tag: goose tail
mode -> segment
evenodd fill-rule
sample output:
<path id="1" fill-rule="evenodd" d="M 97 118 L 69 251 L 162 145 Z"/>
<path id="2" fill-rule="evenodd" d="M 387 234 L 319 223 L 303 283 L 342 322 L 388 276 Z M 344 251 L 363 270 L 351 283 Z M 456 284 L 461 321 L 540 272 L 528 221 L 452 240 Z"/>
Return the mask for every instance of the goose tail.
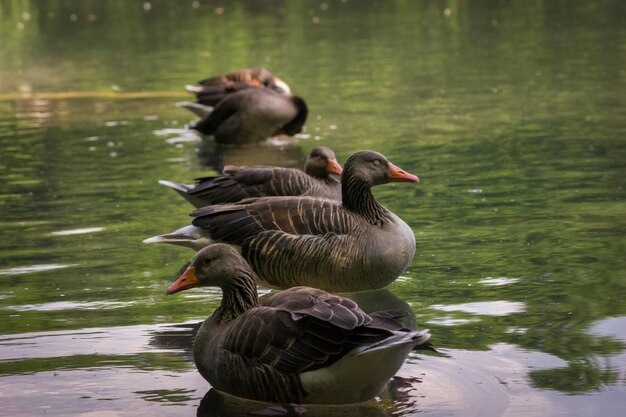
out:
<path id="1" fill-rule="evenodd" d="M 214 108 L 211 106 L 204 105 L 199 103 L 187 102 L 179 102 L 175 104 L 179 107 L 188 109 L 190 111 L 200 118 L 204 118 L 211 114 Z"/>
<path id="2" fill-rule="evenodd" d="M 188 193 L 193 190 L 195 186 L 164 180 L 159 180 L 158 183 L 175 191 L 180 195 L 187 201 L 195 207 L 202 207 L 210 203 L 208 203 L 201 198 Z"/>
<path id="3" fill-rule="evenodd" d="M 202 86 L 199 86 L 187 84 L 186 86 L 185 84 L 185 90 L 191 93 L 196 94 L 202 92 L 203 88 Z"/>
<path id="4" fill-rule="evenodd" d="M 209 236 L 204 230 L 194 226 L 187 226 L 170 233 L 151 237 L 143 240 L 143 243 L 149 244 L 156 243 L 167 243 L 192 249 L 197 251 L 212 243 L 213 243 Z"/>
<path id="5" fill-rule="evenodd" d="M 159 184 L 174 190 L 182 194 L 186 194 L 187 192 L 193 188 L 193 186 L 166 180 L 159 180 L 158 182 Z"/>
<path id="6" fill-rule="evenodd" d="M 409 347 L 421 346 L 426 344 L 431 337 L 429 329 L 425 329 L 425 330 L 405 332 L 407 331 L 396 331 L 393 336 L 371 345 L 363 347 L 355 354 L 360 355 L 394 347 L 406 346 Z"/>

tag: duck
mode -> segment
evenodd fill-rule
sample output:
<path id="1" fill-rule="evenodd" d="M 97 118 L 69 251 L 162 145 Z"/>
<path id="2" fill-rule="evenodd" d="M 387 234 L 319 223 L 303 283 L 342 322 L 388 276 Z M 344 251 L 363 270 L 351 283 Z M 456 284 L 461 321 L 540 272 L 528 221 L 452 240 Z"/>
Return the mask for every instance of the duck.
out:
<path id="1" fill-rule="evenodd" d="M 378 152 L 366 150 L 353 153 L 346 161 L 341 179 L 342 201 L 307 196 L 275 197 L 263 197 L 243 200 L 237 203 L 205 206 L 192 212 L 192 224 L 172 233 L 145 239 L 143 243 L 173 243 L 197 250 L 208 242 L 224 242 L 237 246 L 256 274 L 259 284 L 271 288 L 288 288 L 301 285 L 314 287 L 333 292 L 361 291 L 383 288 L 395 280 L 407 267 L 414 257 L 416 246 L 413 231 L 402 219 L 380 204 L 372 194 L 371 187 L 392 182 L 419 183 L 419 178 L 399 168 Z"/>
<path id="2" fill-rule="evenodd" d="M 430 337 L 429 330 L 411 330 L 404 328 L 398 319 L 405 313 L 394 309 L 378 311 L 367 314 L 351 299 L 315 288 L 301 286 L 282 291 L 260 304 L 252 269 L 238 252 L 229 245 L 217 243 L 207 246 L 197 253 L 186 270 L 165 292 L 170 295 L 196 287 L 207 286 L 222 288 L 221 304 L 200 326 L 193 344 L 193 358 L 199 373 L 218 391 L 253 400 L 278 403 L 346 404 L 367 401 L 377 396 L 400 368 L 412 349 L 427 342 Z"/>
<path id="3" fill-rule="evenodd" d="M 282 135 L 292 136 L 301 132 L 308 116 L 308 106 L 302 97 L 282 94 L 272 89 L 266 88 L 246 88 L 227 95 L 213 107 L 208 107 L 201 105 L 201 110 L 196 113 L 202 116 L 200 120 L 190 125 L 191 128 L 205 135 L 213 135 L 216 143 L 221 144 L 235 144 L 259 142 L 275 136 Z"/>
<path id="4" fill-rule="evenodd" d="M 251 68 L 237 70 L 223 74 L 214 76 L 198 81 L 197 85 L 188 85 L 184 88 L 189 92 L 195 94 L 198 103 L 208 106 L 215 106 L 224 96 L 230 92 L 238 91 L 249 88 L 269 88 L 283 95 L 291 95 L 291 89 L 287 83 L 281 79 L 273 75 L 270 71 L 263 67 L 255 67 Z"/>
<path id="5" fill-rule="evenodd" d="M 160 180 L 158 183 L 174 190 L 197 208 L 213 204 L 237 202 L 246 198 L 268 196 L 294 196 L 305 195 L 329 198 L 341 201 L 341 183 L 328 174 L 342 175 L 342 167 L 337 161 L 335 154 L 330 148 L 321 146 L 312 149 L 305 163 L 304 171 L 292 168 L 265 166 L 252 166 L 248 167 L 234 166 L 226 166 L 220 175 L 198 178 L 195 185 L 183 184 L 171 181 Z"/>

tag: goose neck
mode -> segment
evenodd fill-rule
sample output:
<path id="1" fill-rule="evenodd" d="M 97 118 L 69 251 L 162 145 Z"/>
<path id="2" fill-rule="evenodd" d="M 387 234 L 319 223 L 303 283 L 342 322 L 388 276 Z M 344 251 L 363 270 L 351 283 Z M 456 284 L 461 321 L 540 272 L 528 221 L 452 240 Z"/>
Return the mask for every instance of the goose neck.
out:
<path id="1" fill-rule="evenodd" d="M 342 180 L 342 205 L 347 209 L 366 218 L 371 224 L 382 226 L 387 221 L 387 211 L 375 198 L 371 190 L 371 185 L 361 180 L 346 175 Z"/>
<path id="2" fill-rule="evenodd" d="M 219 322 L 232 320 L 238 317 L 246 311 L 259 305 L 256 284 L 251 270 L 246 270 L 242 269 L 235 272 L 229 282 L 222 289 L 223 295 L 221 304 L 216 310 L 213 317 Z"/>

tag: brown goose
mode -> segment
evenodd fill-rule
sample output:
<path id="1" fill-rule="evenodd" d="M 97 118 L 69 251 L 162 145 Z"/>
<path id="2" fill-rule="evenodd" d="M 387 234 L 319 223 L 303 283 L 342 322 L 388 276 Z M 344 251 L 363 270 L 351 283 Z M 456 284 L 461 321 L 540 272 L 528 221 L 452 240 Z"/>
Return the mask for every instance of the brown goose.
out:
<path id="1" fill-rule="evenodd" d="M 271 89 L 261 88 L 249 88 L 228 95 L 216 104 L 212 111 L 191 127 L 200 132 L 207 135 L 213 135 L 217 143 L 233 144 L 259 141 L 282 134 L 292 136 L 301 131 L 308 115 L 308 109 L 304 100 L 300 97 L 281 94 Z"/>
<path id="2" fill-rule="evenodd" d="M 212 204 L 237 202 L 246 198 L 268 196 L 295 196 L 302 195 L 324 197 L 341 201 L 341 187 L 339 182 L 333 178 L 329 174 L 341 175 L 342 170 L 333 151 L 326 147 L 317 147 L 310 152 L 303 171 L 291 168 L 260 166 L 245 167 L 229 166 L 225 167 L 223 173 L 213 177 L 205 177 L 197 179 L 197 184 L 193 185 L 182 184 L 169 181 L 159 181 L 160 184 L 175 190 L 196 207 L 201 207 Z"/>
<path id="3" fill-rule="evenodd" d="M 167 293 L 172 294 L 197 286 L 219 286 L 223 293 L 221 304 L 210 317 L 205 320 L 197 333 L 193 347 L 194 360 L 200 373 L 216 390 L 250 399 L 269 402 L 342 404 L 366 401 L 379 394 L 387 382 L 399 370 L 412 347 L 425 343 L 430 337 L 428 331 L 411 331 L 403 328 L 398 319 L 403 313 L 396 310 L 385 310 L 366 314 L 352 300 L 311 287 L 295 287 L 274 296 L 259 306 L 253 272 L 245 261 L 231 246 L 215 243 L 198 252 L 185 272 L 168 288 Z"/>
<path id="4" fill-rule="evenodd" d="M 186 90 L 196 95 L 197 103 L 206 106 L 215 106 L 222 99 L 231 93 L 245 89 L 257 87 L 265 87 L 287 96 L 291 95 L 291 88 L 282 80 L 263 67 L 255 67 L 253 68 L 239 70 L 220 75 L 215 76 L 199 81 L 197 86 L 186 85 Z"/>
<path id="5" fill-rule="evenodd" d="M 370 187 L 390 182 L 419 182 L 417 177 L 402 170 L 389 162 L 382 154 L 371 151 L 360 151 L 350 156 L 344 166 L 341 182 L 342 190 L 342 202 L 313 197 L 265 197 L 245 200 L 240 203 L 208 206 L 192 212 L 193 225 L 170 234 L 146 239 L 145 243 L 174 243 L 196 249 L 207 242 L 207 238 L 240 246 L 244 257 L 251 265 L 261 284 L 281 288 L 306 285 L 334 292 L 356 291 L 382 288 L 394 281 L 407 267 L 415 254 L 415 239 L 411 228 L 397 216 L 382 206 L 372 194 Z"/>

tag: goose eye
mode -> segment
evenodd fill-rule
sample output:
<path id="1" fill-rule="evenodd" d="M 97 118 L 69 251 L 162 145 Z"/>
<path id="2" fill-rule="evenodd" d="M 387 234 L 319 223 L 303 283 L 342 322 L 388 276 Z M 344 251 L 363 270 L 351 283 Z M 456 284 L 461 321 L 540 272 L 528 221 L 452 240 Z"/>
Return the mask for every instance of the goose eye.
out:
<path id="1" fill-rule="evenodd" d="M 212 261 L 210 258 L 207 258 L 203 260 L 203 265 L 210 265 Z"/>

